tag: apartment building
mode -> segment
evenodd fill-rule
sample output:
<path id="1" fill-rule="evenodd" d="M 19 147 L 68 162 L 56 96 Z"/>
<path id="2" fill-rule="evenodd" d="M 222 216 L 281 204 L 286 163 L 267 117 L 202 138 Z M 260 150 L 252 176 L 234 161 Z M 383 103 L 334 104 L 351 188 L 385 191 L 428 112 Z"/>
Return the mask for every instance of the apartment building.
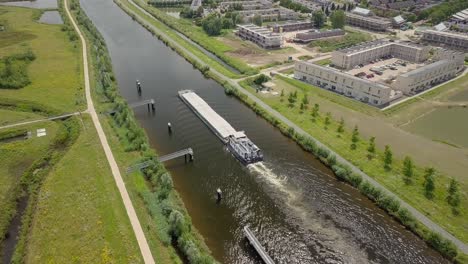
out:
<path id="1" fill-rule="evenodd" d="M 280 34 L 273 32 L 266 28 L 255 26 L 257 25 L 249 24 L 247 25 L 238 25 L 236 34 L 243 39 L 251 41 L 255 43 L 259 46 L 266 49 L 275 48 L 279 48 L 283 45 L 283 40 Z"/>
<path id="2" fill-rule="evenodd" d="M 364 16 L 356 13 L 350 12 L 346 12 L 346 24 L 363 28 L 376 31 L 385 31 L 392 26 L 392 22 L 388 19 L 374 16 Z"/>
<path id="3" fill-rule="evenodd" d="M 295 78 L 309 83 L 314 85 L 355 99 L 376 106 L 384 105 L 395 99 L 401 94 L 394 93 L 390 87 L 377 83 L 372 82 L 366 79 L 362 79 L 346 73 L 334 69 L 329 67 L 325 67 L 308 62 L 302 61 L 298 61 L 295 65 L 295 70 L 294 74 Z"/>
<path id="4" fill-rule="evenodd" d="M 294 39 L 294 42 L 303 43 L 308 43 L 314 40 L 320 39 L 323 38 L 334 37 L 341 36 L 345 35 L 345 31 L 340 29 L 331 29 L 333 30 L 329 30 L 321 31 L 317 30 L 301 33 L 297 33 Z"/>
<path id="5" fill-rule="evenodd" d="M 468 51 L 468 34 L 449 31 L 438 31 L 429 29 L 422 32 L 422 40 L 438 45 L 466 51 Z"/>
<path id="6" fill-rule="evenodd" d="M 291 10 L 281 7 L 277 7 L 279 8 L 274 8 L 254 10 L 242 10 L 238 12 L 238 13 L 242 15 L 244 22 L 251 22 L 253 18 L 255 15 L 259 15 L 262 17 L 263 21 L 271 21 L 292 20 L 296 20 L 299 18 L 299 14 Z"/>
<path id="7" fill-rule="evenodd" d="M 280 24 L 275 24 L 271 26 L 273 32 L 279 33 L 286 32 L 296 31 L 300 30 L 304 30 L 313 28 L 313 23 L 310 21 L 288 21 L 288 22 Z"/>
<path id="8" fill-rule="evenodd" d="M 386 40 L 378 40 L 365 43 L 348 48 L 339 50 L 333 52 L 331 61 L 336 67 L 344 69 L 350 69 L 359 64 L 365 64 L 383 57 L 390 56 L 413 62 L 424 62 L 429 56 L 430 47 L 415 44 L 407 42 L 397 42 Z"/>
<path id="9" fill-rule="evenodd" d="M 267 9 L 272 7 L 272 3 L 267 1 L 263 1 L 256 0 L 252 1 L 225 1 L 220 3 L 219 5 L 219 9 L 223 11 L 227 11 L 228 10 L 232 7 L 238 5 L 242 6 L 242 10 L 250 10 Z"/>
<path id="10" fill-rule="evenodd" d="M 412 95 L 449 80 L 453 78 L 464 69 L 464 54 L 460 52 L 456 52 L 445 50 L 439 50 L 434 57 L 436 61 L 417 69 L 398 76 L 392 86 L 397 89 L 408 95 Z"/>

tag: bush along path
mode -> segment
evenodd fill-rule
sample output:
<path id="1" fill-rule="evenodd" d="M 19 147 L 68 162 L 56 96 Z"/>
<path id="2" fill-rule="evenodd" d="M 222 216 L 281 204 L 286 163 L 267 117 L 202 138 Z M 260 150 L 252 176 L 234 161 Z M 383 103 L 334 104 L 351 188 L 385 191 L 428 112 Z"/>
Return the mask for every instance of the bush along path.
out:
<path id="1" fill-rule="evenodd" d="M 67 0 L 64 0 L 64 8 L 75 30 L 78 34 L 81 41 L 82 47 L 84 74 L 85 90 L 88 109 L 87 112 L 91 115 L 93 123 L 97 131 L 99 139 L 103 148 L 110 167 L 122 199 L 140 248 L 141 253 L 145 263 L 150 264 L 155 263 L 152 254 L 133 206 L 127 191 L 116 161 L 114 157 L 98 117 L 91 97 L 87 49 L 87 45 L 84 37 L 71 14 L 68 5 Z"/>
<path id="2" fill-rule="evenodd" d="M 276 126 L 286 135 L 293 139 L 306 150 L 316 155 L 324 161 L 330 156 L 331 163 L 324 162 L 333 169 L 337 177 L 349 182 L 359 189 L 364 194 L 414 232 L 449 259 L 454 260 L 458 255 L 457 249 L 468 255 L 468 246 L 407 203 L 355 166 L 309 134 L 241 86 L 236 80 L 226 77 L 215 69 L 211 68 L 191 52 L 180 45 L 163 31 L 147 22 L 141 13 L 152 19 L 151 15 L 132 1 L 128 0 L 130 7 L 118 0 L 114 0 L 121 8 L 151 32 L 182 55 L 205 75 L 210 77 L 225 87 L 227 93 L 234 95 L 244 102 L 260 115 Z"/>

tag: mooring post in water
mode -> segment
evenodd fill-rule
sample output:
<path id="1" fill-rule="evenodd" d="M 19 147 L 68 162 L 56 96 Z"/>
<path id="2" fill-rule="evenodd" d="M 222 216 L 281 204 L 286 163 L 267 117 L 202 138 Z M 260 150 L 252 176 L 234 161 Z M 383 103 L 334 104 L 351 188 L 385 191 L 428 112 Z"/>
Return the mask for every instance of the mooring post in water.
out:
<path id="1" fill-rule="evenodd" d="M 216 191 L 217 195 L 217 202 L 219 203 L 222 199 L 222 192 L 220 188 L 219 187 Z"/>
<path id="2" fill-rule="evenodd" d="M 155 103 L 154 99 L 151 99 L 151 103 L 150 101 L 152 111 L 154 112 L 155 110 Z"/>
<path id="3" fill-rule="evenodd" d="M 136 84 L 137 90 L 139 94 L 140 95 L 141 95 L 142 89 L 141 88 L 141 84 L 139 80 L 136 80 Z"/>
<path id="4" fill-rule="evenodd" d="M 168 124 L 168 132 L 171 133 L 172 133 L 172 127 L 170 121 Z"/>

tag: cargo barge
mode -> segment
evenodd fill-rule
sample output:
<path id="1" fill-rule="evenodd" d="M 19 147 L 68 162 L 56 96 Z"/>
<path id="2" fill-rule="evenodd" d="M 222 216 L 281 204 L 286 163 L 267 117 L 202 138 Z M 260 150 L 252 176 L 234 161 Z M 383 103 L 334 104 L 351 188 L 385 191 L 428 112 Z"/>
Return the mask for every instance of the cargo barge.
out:
<path id="1" fill-rule="evenodd" d="M 228 148 L 233 155 L 245 165 L 261 161 L 263 160 L 263 155 L 260 149 L 245 135 L 244 131 L 237 131 L 224 119 L 215 112 L 204 100 L 191 90 L 183 90 L 179 92 L 179 96 L 183 102 L 185 102 L 192 110 L 218 137 Z"/>

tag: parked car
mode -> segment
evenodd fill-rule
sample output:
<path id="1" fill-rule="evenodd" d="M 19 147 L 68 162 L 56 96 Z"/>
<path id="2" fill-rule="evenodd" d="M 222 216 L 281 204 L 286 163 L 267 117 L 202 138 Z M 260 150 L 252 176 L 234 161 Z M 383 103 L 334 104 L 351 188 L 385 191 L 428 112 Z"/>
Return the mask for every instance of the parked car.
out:
<path id="1" fill-rule="evenodd" d="M 374 77 L 374 74 L 368 74 L 366 77 L 369 79 Z"/>

